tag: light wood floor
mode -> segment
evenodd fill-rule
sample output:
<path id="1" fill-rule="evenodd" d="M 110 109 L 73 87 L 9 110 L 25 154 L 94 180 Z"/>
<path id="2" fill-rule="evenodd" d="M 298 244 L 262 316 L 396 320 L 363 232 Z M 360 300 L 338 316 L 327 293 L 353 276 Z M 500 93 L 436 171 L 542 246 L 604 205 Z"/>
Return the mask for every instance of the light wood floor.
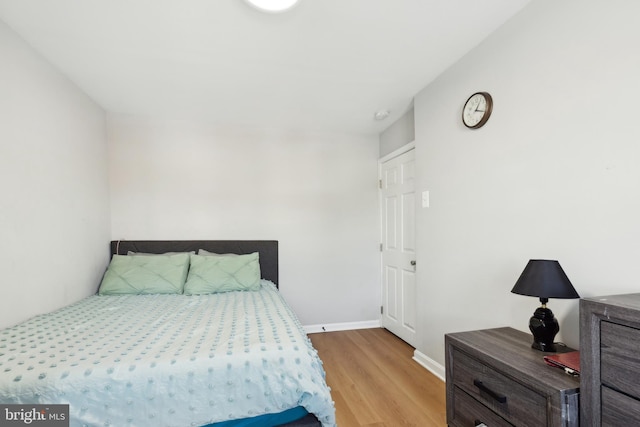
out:
<path id="1" fill-rule="evenodd" d="M 384 427 L 415 426 L 419 427 L 446 426 L 445 383 L 411 359 L 414 349 L 406 343 L 384 329 L 365 329 L 361 330 L 308 334 L 323 362 L 332 396 L 335 402 L 338 427 Z"/>

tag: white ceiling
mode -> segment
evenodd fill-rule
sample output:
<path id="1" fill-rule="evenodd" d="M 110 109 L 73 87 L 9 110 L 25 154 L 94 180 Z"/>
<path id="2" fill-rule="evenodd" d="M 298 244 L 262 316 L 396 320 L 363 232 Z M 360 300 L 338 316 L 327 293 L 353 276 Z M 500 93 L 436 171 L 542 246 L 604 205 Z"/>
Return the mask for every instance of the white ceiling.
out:
<path id="1" fill-rule="evenodd" d="M 374 134 L 383 130 L 411 107 L 413 96 L 451 65 L 527 4 L 530 0 L 301 0 L 301 4 L 285 14 L 264 14 L 249 6 L 242 0 L 0 0 L 0 18 L 20 35 L 107 111 L 121 113 L 174 118 L 197 118 L 217 123 Z M 372 118 L 378 109 L 391 109 L 391 116 L 381 123 Z"/>

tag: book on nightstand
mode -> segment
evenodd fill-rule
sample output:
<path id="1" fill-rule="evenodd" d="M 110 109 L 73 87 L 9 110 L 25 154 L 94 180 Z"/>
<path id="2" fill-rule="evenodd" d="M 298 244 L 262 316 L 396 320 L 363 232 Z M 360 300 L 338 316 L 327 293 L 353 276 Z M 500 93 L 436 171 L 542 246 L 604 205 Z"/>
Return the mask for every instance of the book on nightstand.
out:
<path id="1" fill-rule="evenodd" d="M 570 351 L 572 352 L 554 354 L 552 355 L 544 355 L 544 360 L 548 365 L 564 369 L 567 374 L 574 375 L 580 375 L 580 356 L 579 351 Z"/>

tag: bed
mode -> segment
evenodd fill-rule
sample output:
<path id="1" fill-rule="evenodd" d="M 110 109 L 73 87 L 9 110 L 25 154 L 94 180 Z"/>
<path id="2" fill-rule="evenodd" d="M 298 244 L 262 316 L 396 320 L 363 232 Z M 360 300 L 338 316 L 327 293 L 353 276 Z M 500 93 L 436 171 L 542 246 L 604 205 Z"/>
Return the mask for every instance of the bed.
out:
<path id="1" fill-rule="evenodd" d="M 335 411 L 320 359 L 295 315 L 278 292 L 278 241 L 112 241 L 111 246 L 112 259 L 97 294 L 71 305 L 0 331 L 0 404 L 69 404 L 70 426 L 192 426 L 223 427 L 276 426 L 335 426 Z M 246 288 L 226 288 L 229 278 L 218 280 L 222 270 L 239 265 L 232 275 Z M 138 264 L 144 265 L 147 283 L 122 278 L 130 271 L 140 271 Z M 184 277 L 183 287 L 175 291 L 171 288 L 177 271 Z"/>

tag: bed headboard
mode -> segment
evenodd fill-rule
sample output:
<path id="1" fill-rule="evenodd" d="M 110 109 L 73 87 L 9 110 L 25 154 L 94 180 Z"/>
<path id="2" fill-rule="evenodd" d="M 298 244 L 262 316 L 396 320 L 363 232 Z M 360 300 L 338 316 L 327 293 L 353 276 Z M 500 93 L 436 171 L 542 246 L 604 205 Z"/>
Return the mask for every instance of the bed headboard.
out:
<path id="1" fill-rule="evenodd" d="M 278 241 L 272 240 L 257 240 L 253 241 L 245 240 L 188 240 L 170 241 L 148 240 L 120 240 L 116 241 L 111 241 L 111 255 L 117 254 L 126 255 L 128 251 L 148 253 L 183 252 L 196 251 L 199 249 L 203 249 L 207 251 L 222 254 L 230 253 L 239 254 L 247 254 L 255 252 L 259 252 L 259 259 L 262 278 L 271 281 L 278 286 Z"/>

